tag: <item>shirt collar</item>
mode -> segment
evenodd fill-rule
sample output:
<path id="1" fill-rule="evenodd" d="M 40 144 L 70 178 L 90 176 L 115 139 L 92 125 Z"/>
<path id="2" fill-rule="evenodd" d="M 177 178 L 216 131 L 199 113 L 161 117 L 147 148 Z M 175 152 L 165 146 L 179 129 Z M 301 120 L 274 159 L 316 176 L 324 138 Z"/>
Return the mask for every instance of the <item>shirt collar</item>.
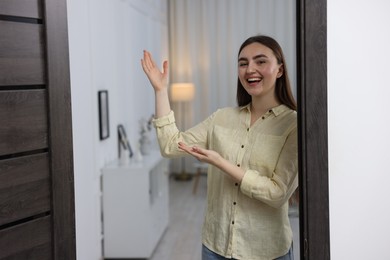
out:
<path id="1" fill-rule="evenodd" d="M 271 112 L 276 116 L 280 115 L 281 114 L 285 111 L 289 109 L 286 105 L 282 104 L 280 105 L 279 105 L 269 110 L 269 112 Z M 249 113 L 250 111 L 250 104 L 252 103 L 250 103 L 244 106 L 240 107 L 240 110 L 244 110 L 245 108 Z"/>

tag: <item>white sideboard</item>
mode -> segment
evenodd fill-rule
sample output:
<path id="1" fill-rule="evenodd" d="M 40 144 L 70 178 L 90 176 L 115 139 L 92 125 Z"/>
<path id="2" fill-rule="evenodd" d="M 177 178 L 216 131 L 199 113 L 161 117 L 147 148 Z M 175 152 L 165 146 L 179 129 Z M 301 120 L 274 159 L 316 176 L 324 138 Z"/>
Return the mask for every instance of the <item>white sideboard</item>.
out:
<path id="1" fill-rule="evenodd" d="M 142 162 L 136 162 L 130 161 L 130 164 L 123 165 L 117 160 L 109 164 L 102 169 L 102 190 L 103 232 L 104 258 L 150 258 L 156 246 L 168 225 L 169 217 L 168 160 L 161 157 L 159 151 L 153 151 L 150 155 L 144 156 Z"/>

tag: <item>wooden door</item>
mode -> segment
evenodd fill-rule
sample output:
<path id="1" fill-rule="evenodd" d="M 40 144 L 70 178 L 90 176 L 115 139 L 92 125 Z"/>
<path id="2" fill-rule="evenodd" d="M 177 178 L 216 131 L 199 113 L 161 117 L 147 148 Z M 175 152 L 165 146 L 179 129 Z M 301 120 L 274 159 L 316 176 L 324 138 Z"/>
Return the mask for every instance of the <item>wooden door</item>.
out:
<path id="1" fill-rule="evenodd" d="M 327 0 L 297 0 L 297 48 L 298 94 L 299 156 L 299 171 L 300 209 L 299 213 L 300 219 L 300 231 L 301 259 L 330 260 L 329 198 L 328 175 L 328 148 L 327 103 Z"/>
<path id="2" fill-rule="evenodd" d="M 61 259 L 68 260 L 76 258 L 75 243 L 74 191 L 70 95 L 69 67 L 66 10 L 66 0 L 0 0 L 0 7 L 0 259 Z"/>

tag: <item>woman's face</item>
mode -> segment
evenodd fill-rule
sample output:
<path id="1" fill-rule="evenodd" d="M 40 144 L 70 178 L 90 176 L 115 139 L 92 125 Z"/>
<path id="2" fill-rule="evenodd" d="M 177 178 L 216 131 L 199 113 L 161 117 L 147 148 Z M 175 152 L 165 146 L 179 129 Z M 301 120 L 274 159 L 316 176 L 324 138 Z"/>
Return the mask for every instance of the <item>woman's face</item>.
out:
<path id="1" fill-rule="evenodd" d="M 264 45 L 257 43 L 252 43 L 243 48 L 238 58 L 238 76 L 241 83 L 245 89 L 252 98 L 259 97 L 265 97 L 269 96 L 274 98 L 275 87 L 276 79 L 283 75 L 283 65 L 277 63 L 277 60 L 272 50 Z"/>

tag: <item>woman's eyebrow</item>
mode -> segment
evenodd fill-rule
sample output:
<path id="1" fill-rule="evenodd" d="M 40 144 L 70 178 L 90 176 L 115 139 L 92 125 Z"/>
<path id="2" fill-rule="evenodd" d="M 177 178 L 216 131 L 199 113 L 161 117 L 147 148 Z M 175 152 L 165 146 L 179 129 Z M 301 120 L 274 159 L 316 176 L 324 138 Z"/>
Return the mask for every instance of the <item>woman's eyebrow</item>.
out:
<path id="1" fill-rule="evenodd" d="M 267 56 L 263 54 L 260 54 L 255 56 L 254 55 L 253 59 L 264 58 L 269 58 Z M 248 61 L 248 59 L 244 57 L 242 57 L 238 59 L 238 62 L 243 61 Z"/>
<path id="2" fill-rule="evenodd" d="M 260 54 L 255 56 L 254 55 L 253 59 L 264 58 L 269 58 L 267 56 L 263 54 Z"/>

